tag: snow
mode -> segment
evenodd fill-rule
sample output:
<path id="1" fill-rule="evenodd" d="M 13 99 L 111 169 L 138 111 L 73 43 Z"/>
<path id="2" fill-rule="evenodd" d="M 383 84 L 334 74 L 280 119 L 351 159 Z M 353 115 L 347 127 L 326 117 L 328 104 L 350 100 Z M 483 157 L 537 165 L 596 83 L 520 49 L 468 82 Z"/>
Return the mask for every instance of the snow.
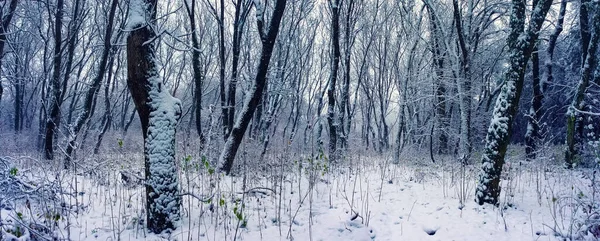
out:
<path id="1" fill-rule="evenodd" d="M 141 0 L 130 0 L 129 9 L 129 15 L 127 19 L 127 24 L 125 28 L 125 30 L 126 30 L 130 31 L 143 25 L 145 25 L 147 19 L 149 19 L 149 18 L 145 9 L 146 8 L 145 3 Z"/>
<path id="2" fill-rule="evenodd" d="M 73 178 L 82 189 L 79 201 L 87 207 L 81 214 L 72 217 L 70 233 L 72 240 L 147 240 L 232 240 L 238 222 L 232 210 L 240 207 L 248 226 L 238 229 L 238 240 L 288 240 L 290 236 L 295 240 L 461 240 L 469 241 L 492 240 L 562 240 L 552 234 L 554 229 L 564 232 L 572 221 L 570 203 L 563 202 L 582 193 L 589 197 L 589 180 L 583 177 L 588 170 L 577 172 L 566 171 L 559 168 L 549 168 L 556 171 L 543 171 L 542 164 L 535 166 L 524 166 L 519 170 L 512 168 L 508 176 L 511 181 L 504 183 L 500 208 L 489 205 L 480 206 L 473 202 L 472 189 L 475 184 L 472 167 L 467 167 L 465 184 L 459 182 L 457 167 L 392 166 L 381 170 L 381 159 L 369 157 L 359 162 L 353 169 L 343 168 L 331 173 L 296 172 L 284 173 L 284 186 L 274 186 L 272 178 L 266 177 L 253 179 L 246 190 L 256 187 L 266 187 L 243 195 L 242 177 L 218 177 L 201 172 L 191 174 L 194 181 L 182 187 L 199 193 L 202 186 L 217 185 L 211 203 L 202 202 L 188 196 L 183 197 L 184 214 L 180 227 L 168 235 L 147 234 L 138 222 L 138 218 L 143 217 L 143 187 L 126 188 L 119 181 L 108 185 L 100 185 L 88 177 L 77 176 Z M 462 184 L 467 191 L 465 206 L 461 209 L 458 198 Z M 309 186 L 311 181 L 306 177 L 312 177 L 315 184 L 311 192 Z M 595 240 L 589 234 L 582 240 Z M 540 183 L 540 190 L 536 193 L 536 183 Z M 4 221 L 7 212 L 2 211 Z M 561 216 L 552 213 L 558 210 Z"/>

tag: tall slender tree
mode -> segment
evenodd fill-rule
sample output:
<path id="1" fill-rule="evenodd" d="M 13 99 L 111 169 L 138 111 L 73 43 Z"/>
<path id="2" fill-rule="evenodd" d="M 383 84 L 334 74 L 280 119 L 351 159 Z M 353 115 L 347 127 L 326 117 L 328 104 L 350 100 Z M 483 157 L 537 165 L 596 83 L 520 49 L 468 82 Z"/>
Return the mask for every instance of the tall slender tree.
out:
<path id="1" fill-rule="evenodd" d="M 7 7 L 4 5 L 0 12 L 2 14 L 1 18 L 0 27 L 0 69 L 2 65 L 2 59 L 4 56 L 4 47 L 6 43 L 7 39 L 7 37 L 8 29 L 13 17 L 17 6 L 18 0 L 11 0 L 9 4 L 8 9 L 4 8 Z M 0 102 L 1 102 L 4 89 L 2 84 L 2 80 L 0 80 Z"/>
<path id="2" fill-rule="evenodd" d="M 335 117 L 336 89 L 340 58 L 341 58 L 340 43 L 340 24 L 339 24 L 341 0 L 328 0 L 329 6 L 331 13 L 331 70 L 327 92 L 328 108 L 327 117 L 327 121 L 329 129 L 329 145 L 328 145 L 330 160 L 335 161 L 337 154 L 337 141 L 338 137 L 337 126 L 338 124 Z"/>
<path id="3" fill-rule="evenodd" d="M 585 93 L 591 81 L 594 81 L 594 71 L 598 65 L 597 61 L 598 59 L 597 52 L 600 36 L 600 4 L 598 1 L 582 0 L 580 4 L 580 28 L 582 52 L 581 58 L 582 62 L 580 79 L 571 103 L 567 112 L 566 135 L 566 140 L 567 148 L 565 152 L 565 163 L 570 169 L 576 165 L 576 160 L 578 145 L 581 140 L 577 139 L 577 129 L 583 128 L 582 114 L 578 112 L 583 109 L 583 102 Z M 589 26 L 590 22 L 589 16 L 590 12 L 592 15 L 592 27 Z M 579 138 L 583 138 L 581 135 Z"/>
<path id="4" fill-rule="evenodd" d="M 281 21 L 283 17 L 287 0 L 276 0 L 269 25 L 265 27 L 265 22 L 264 18 L 265 12 L 265 6 L 259 2 L 255 2 L 257 22 L 257 27 L 262 45 L 261 56 L 258 65 L 254 82 L 250 92 L 247 96 L 242 109 L 230 134 L 227 139 L 219 158 L 219 170 L 228 174 L 230 173 L 238 149 L 245 134 L 247 128 L 262 97 L 265 86 L 267 82 L 267 74 L 273 50 L 278 34 Z"/>

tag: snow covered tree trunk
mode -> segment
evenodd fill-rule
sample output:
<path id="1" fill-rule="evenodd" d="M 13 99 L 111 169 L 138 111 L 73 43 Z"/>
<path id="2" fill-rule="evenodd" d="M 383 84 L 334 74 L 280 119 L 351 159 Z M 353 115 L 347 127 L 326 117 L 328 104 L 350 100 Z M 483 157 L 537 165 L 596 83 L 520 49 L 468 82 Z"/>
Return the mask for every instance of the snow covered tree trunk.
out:
<path id="1" fill-rule="evenodd" d="M 504 75 L 504 84 L 496 101 L 490 125 L 487 131 L 486 142 L 482 159 L 482 167 L 476 189 L 476 202 L 481 205 L 487 203 L 498 205 L 500 192 L 500 178 L 504 161 L 505 154 L 509 143 L 513 118 L 518 108 L 518 104 L 523 85 L 526 66 L 538 37 L 539 31 L 552 2 L 551 0 L 542 0 L 534 1 L 533 10 L 527 30 L 525 30 L 525 13 L 526 5 L 525 0 L 513 0 L 512 3 L 510 19 L 510 26 L 511 30 L 507 40 L 509 59 L 509 66 Z"/>
<path id="2" fill-rule="evenodd" d="M 177 170 L 175 160 L 175 142 L 176 126 L 181 114 L 181 102 L 170 95 L 159 74 L 159 68 L 155 54 L 156 35 L 152 27 L 156 14 L 156 0 L 130 0 L 127 30 L 131 32 L 127 38 L 127 70 L 128 78 L 127 83 L 141 121 L 144 140 L 145 173 L 147 228 L 152 232 L 157 233 L 177 228 L 177 222 L 180 218 L 180 209 L 181 199 L 178 188 Z"/>
<path id="3" fill-rule="evenodd" d="M 239 116 L 230 134 L 227 138 L 219 159 L 219 171 L 229 174 L 232 168 L 236 154 L 247 128 L 262 97 L 265 86 L 267 82 L 267 74 L 273 50 L 277 37 L 282 17 L 283 18 L 285 7 L 287 0 L 277 0 L 275 4 L 272 16 L 269 25 L 265 30 L 264 23 L 264 5 L 260 2 L 255 2 L 256 7 L 257 25 L 262 45 L 262 49 L 254 84 L 247 96 Z"/>
<path id="4" fill-rule="evenodd" d="M 335 117 L 335 94 L 339 67 L 339 63 L 341 55 L 340 50 L 340 34 L 339 19 L 340 11 L 339 0 L 329 0 L 329 6 L 331 9 L 331 42 L 332 46 L 331 63 L 331 71 L 329 80 L 329 84 L 327 92 L 328 105 L 327 120 L 329 131 L 329 144 L 328 148 L 331 161 L 335 161 L 337 154 L 337 125 Z"/>
<path id="5" fill-rule="evenodd" d="M 582 58 L 581 77 L 571 104 L 567 112 L 566 140 L 567 148 L 565 152 L 565 162 L 568 168 L 572 168 L 576 163 L 577 150 L 576 127 L 582 128 L 583 123 L 579 119 L 582 115 L 576 110 L 583 110 L 583 104 L 584 96 L 590 82 L 594 77 L 593 72 L 597 65 L 597 49 L 600 36 L 600 3 L 596 1 L 591 2 L 588 0 L 581 3 L 580 16 L 582 51 Z M 593 29 L 589 28 L 588 12 L 593 14 Z"/>

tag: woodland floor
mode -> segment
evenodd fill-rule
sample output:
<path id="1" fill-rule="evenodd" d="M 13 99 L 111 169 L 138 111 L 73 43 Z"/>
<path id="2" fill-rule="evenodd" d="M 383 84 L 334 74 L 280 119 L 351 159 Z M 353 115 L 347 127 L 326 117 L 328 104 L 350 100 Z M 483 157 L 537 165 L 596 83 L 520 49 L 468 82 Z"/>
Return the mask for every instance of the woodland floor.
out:
<path id="1" fill-rule="evenodd" d="M 479 165 L 473 164 L 463 167 L 451 158 L 439 158 L 435 164 L 424 158 L 414 162 L 416 156 L 428 156 L 427 152 L 406 151 L 402 157 L 408 161 L 393 165 L 386 156 L 366 156 L 354 155 L 338 165 L 329 165 L 326 159 L 305 157 L 287 158 L 284 154 L 266 157 L 260 164 L 248 165 L 254 158 L 239 158 L 240 166 L 235 178 L 214 173 L 210 162 L 192 156 L 180 158 L 180 181 L 183 197 L 181 226 L 170 234 L 155 235 L 146 233 L 143 227 L 144 188 L 134 181 L 141 171 L 143 157 L 137 153 L 121 151 L 113 155 L 98 156 L 90 155 L 83 159 L 75 170 L 65 171 L 57 165 L 22 155 L 0 156 L 17 172 L 10 175 L 36 187 L 52 189 L 59 199 L 34 198 L 37 192 L 17 197 L 0 194 L 3 199 L 1 213 L 4 241 L 12 236 L 5 230 L 14 230 L 18 226 L 38 227 L 38 238 L 44 230 L 51 236 L 74 240 L 354 240 L 561 240 L 565 237 L 586 240 L 597 240 L 590 226 L 598 222 L 597 209 L 591 208 L 598 203 L 598 175 L 591 169 L 567 170 L 551 158 L 535 163 L 523 163 L 519 155 L 509 156 L 505 169 L 500 207 L 477 205 L 474 201 L 475 182 Z M 22 231 L 21 240 L 35 240 L 37 233 Z"/>

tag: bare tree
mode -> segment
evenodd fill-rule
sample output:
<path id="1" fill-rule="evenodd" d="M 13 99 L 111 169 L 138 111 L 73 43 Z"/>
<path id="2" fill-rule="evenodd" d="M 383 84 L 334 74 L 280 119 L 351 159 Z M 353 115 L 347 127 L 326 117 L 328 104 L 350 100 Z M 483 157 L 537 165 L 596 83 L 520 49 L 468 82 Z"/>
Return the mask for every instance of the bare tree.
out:
<path id="1" fill-rule="evenodd" d="M 565 163 L 570 168 L 574 167 L 576 160 L 578 144 L 581 141 L 576 138 L 576 129 L 582 128 L 583 122 L 581 120 L 582 116 L 578 111 L 584 109 L 582 104 L 584 99 L 584 95 L 590 83 L 594 78 L 594 71 L 598 65 L 597 60 L 597 52 L 600 36 L 600 4 L 598 1 L 582 0 L 580 7 L 580 27 L 582 51 L 582 57 L 581 76 L 571 103 L 567 112 L 566 135 L 566 140 L 567 148 L 565 152 Z M 590 28 L 590 24 L 589 13 L 592 13 L 592 27 Z"/>
<path id="2" fill-rule="evenodd" d="M 129 7 L 128 28 L 130 32 L 127 38 L 127 84 L 134 101 L 141 123 L 144 142 L 147 227 L 151 232 L 158 233 L 168 229 L 173 229 L 177 227 L 176 223 L 180 218 L 180 210 L 181 198 L 179 193 L 177 169 L 175 161 L 175 140 L 176 126 L 181 116 L 181 102 L 172 96 L 164 85 L 159 75 L 159 69 L 155 49 L 157 36 L 154 27 L 154 22 L 156 18 L 156 0 L 130 0 Z"/>
<path id="3" fill-rule="evenodd" d="M 0 24 L 0 68 L 2 65 L 2 59 L 4 56 L 4 47 L 6 43 L 8 30 L 10 24 L 17 6 L 18 0 L 11 0 L 7 10 L 5 10 L 5 6 L 4 4 L 0 10 L 0 13 L 4 14 L 0 17 L 2 17 Z M 1 79 L 0 81 L 0 103 L 1 101 L 4 88 L 3 87 Z"/>
<path id="4" fill-rule="evenodd" d="M 219 171 L 230 174 L 237 151 L 259 102 L 263 94 L 264 89 L 267 82 L 266 78 L 273 50 L 277 37 L 281 20 L 283 17 L 287 0 L 276 0 L 274 8 L 269 25 L 265 27 L 264 14 L 265 6 L 258 2 L 255 2 L 257 21 L 257 27 L 262 45 L 262 50 L 256 73 L 255 81 L 250 92 L 247 96 L 242 110 L 239 115 L 233 128 L 225 143 L 219 159 Z"/>
<path id="5" fill-rule="evenodd" d="M 546 60 L 544 65 L 545 69 L 545 80 L 540 77 L 539 65 L 540 67 L 538 49 L 539 42 L 535 47 L 532 54 L 533 96 L 531 102 L 531 106 L 528 115 L 527 131 L 525 136 L 526 152 L 526 158 L 530 161 L 535 159 L 538 149 L 537 145 L 540 140 L 540 128 L 539 123 L 542 116 L 542 104 L 543 102 L 545 85 L 552 82 L 553 77 L 552 72 L 553 57 L 556 44 L 558 38 L 563 29 L 563 24 L 566 11 L 567 0 L 562 0 L 560 7 L 556 26 L 554 32 L 549 37 L 548 45 L 545 51 L 547 60 Z"/>
<path id="6" fill-rule="evenodd" d="M 552 2 L 551 0 L 534 0 L 529 23 L 527 29 L 525 29 L 526 21 L 526 0 L 512 0 L 510 19 L 510 26 L 511 30 L 507 40 L 509 61 L 509 66 L 504 75 L 504 82 L 500 93 L 496 101 L 491 122 L 487 131 L 486 142 L 482 159 L 482 169 L 479 175 L 479 179 L 476 190 L 476 202 L 481 205 L 487 203 L 498 205 L 500 192 L 500 177 L 508 144 L 510 139 L 512 122 L 518 107 L 519 98 L 522 91 L 526 66 L 538 37 L 539 31 Z"/>
<path id="7" fill-rule="evenodd" d="M 327 121 L 329 129 L 329 146 L 328 144 L 330 160 L 335 161 L 337 156 L 337 139 L 338 135 L 337 128 L 338 123 L 337 123 L 335 115 L 335 105 L 336 99 L 335 97 L 339 66 L 341 56 L 340 47 L 340 24 L 339 24 L 341 0 L 328 0 L 329 6 L 331 10 L 331 47 L 332 45 L 331 54 L 331 71 L 328 85 L 327 96 L 328 104 Z"/>
<path id="8" fill-rule="evenodd" d="M 67 169 L 71 164 L 73 151 L 75 150 L 75 143 L 78 135 L 81 129 L 91 116 L 93 112 L 92 108 L 96 106 L 92 105 L 100 89 L 101 84 L 107 70 L 108 62 L 111 53 L 115 54 L 111 49 L 112 36 L 114 29 L 115 15 L 118 4 L 118 0 L 112 0 L 110 7 L 103 43 L 103 48 L 96 74 L 89 88 L 86 93 L 82 111 L 71 127 L 64 165 Z"/>

